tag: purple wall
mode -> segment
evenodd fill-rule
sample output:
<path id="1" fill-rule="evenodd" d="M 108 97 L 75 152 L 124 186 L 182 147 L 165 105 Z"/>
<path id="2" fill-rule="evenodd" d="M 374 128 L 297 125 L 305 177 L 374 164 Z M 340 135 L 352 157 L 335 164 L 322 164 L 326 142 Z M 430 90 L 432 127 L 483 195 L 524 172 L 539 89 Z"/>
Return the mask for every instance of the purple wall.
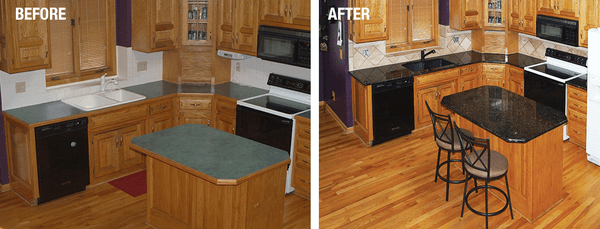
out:
<path id="1" fill-rule="evenodd" d="M 352 116 L 351 78 L 349 74 L 348 53 L 348 23 L 345 19 L 342 21 L 343 33 L 343 43 L 341 47 L 336 44 L 338 26 L 337 22 L 331 24 L 327 23 L 329 36 L 328 51 L 322 53 L 323 58 L 321 62 L 326 64 L 321 72 L 324 76 L 320 77 L 323 89 L 321 90 L 324 94 L 321 98 L 328 104 L 346 126 L 349 127 L 353 126 Z M 328 5 L 322 5 L 327 12 L 330 6 L 341 7 L 347 7 L 348 3 L 344 0 L 331 0 L 326 3 Z M 336 95 L 336 102 L 332 98 L 332 90 Z M 320 5 L 325 3 L 319 0 Z M 340 59 L 340 51 L 343 58 Z"/>
<path id="2" fill-rule="evenodd" d="M 7 151 L 5 139 L 5 133 L 3 115 L 1 114 L 2 110 L 1 95 L 0 96 L 0 184 L 4 185 L 9 183 L 8 167 L 7 160 Z"/>
<path id="3" fill-rule="evenodd" d="M 117 45 L 127 47 L 131 47 L 131 0 L 116 0 L 116 41 Z"/>
<path id="4" fill-rule="evenodd" d="M 449 25 L 449 0 L 439 0 L 439 23 L 442 25 Z"/>

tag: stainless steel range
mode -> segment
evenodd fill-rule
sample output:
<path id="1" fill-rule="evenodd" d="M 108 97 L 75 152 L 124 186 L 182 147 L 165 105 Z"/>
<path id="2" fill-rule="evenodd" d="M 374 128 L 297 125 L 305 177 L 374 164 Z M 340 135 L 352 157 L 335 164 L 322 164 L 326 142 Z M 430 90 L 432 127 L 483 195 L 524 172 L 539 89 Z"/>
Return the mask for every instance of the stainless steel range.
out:
<path id="1" fill-rule="evenodd" d="M 267 145 L 287 151 L 293 161 L 293 153 L 295 130 L 295 121 L 294 116 L 304 112 L 310 110 L 310 82 L 308 81 L 271 73 L 267 83 L 270 87 L 269 92 L 265 94 L 238 101 L 236 120 L 236 135 L 260 142 Z M 288 166 L 286 182 L 286 194 L 295 190 L 291 187 L 291 170 Z"/>
<path id="2" fill-rule="evenodd" d="M 524 82 L 525 91 L 524 92 L 525 97 L 560 111 L 566 114 L 566 82 L 573 79 L 586 75 L 587 71 L 586 63 L 588 58 L 548 48 L 547 47 L 545 55 L 548 58 L 546 62 L 525 67 Z M 563 140 L 570 138 L 568 137 L 565 124 L 563 132 Z"/>

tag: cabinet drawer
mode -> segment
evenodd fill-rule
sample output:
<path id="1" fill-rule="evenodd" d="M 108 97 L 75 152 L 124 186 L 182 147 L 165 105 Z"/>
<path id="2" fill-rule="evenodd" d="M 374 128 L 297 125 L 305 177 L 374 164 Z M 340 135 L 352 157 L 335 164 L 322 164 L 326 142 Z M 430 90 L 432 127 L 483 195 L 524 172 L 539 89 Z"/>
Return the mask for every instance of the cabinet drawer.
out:
<path id="1" fill-rule="evenodd" d="M 297 125 L 296 136 L 300 139 L 307 141 L 310 141 L 310 126 L 302 125 Z"/>
<path id="2" fill-rule="evenodd" d="M 580 126 L 573 123 L 569 123 L 568 126 L 567 131 L 569 136 L 573 142 L 580 144 L 584 146 L 586 145 L 586 130 L 585 128 Z"/>
<path id="3" fill-rule="evenodd" d="M 524 70 L 520 68 L 514 67 L 510 67 L 509 70 L 509 75 L 513 77 L 518 77 L 523 78 L 524 72 Z"/>
<path id="4" fill-rule="evenodd" d="M 568 103 L 567 101 L 568 107 L 568 109 L 578 111 L 584 114 L 587 114 L 587 103 L 579 100 L 572 97 L 568 97 Z"/>
<path id="5" fill-rule="evenodd" d="M 464 66 L 466 67 L 461 67 L 459 71 L 461 76 L 466 75 L 477 74 L 479 71 L 481 67 L 480 66 L 482 65 L 478 64 L 472 64 L 474 65 Z"/>
<path id="6" fill-rule="evenodd" d="M 195 109 L 208 110 L 212 109 L 211 105 L 213 100 L 205 98 L 204 99 L 200 98 L 193 98 L 189 97 L 191 98 L 180 98 L 180 109 Z"/>
<path id="7" fill-rule="evenodd" d="M 294 162 L 295 168 L 300 169 L 306 171 L 310 171 L 310 158 L 303 154 L 297 153 L 296 151 Z"/>
<path id="8" fill-rule="evenodd" d="M 164 100 L 151 103 L 149 107 L 150 116 L 151 115 L 158 114 L 164 112 L 168 112 L 173 110 L 173 99 L 167 99 L 169 100 Z"/>
<path id="9" fill-rule="evenodd" d="M 584 114 L 575 110 L 571 109 L 570 109 L 568 113 L 568 118 L 569 122 L 577 124 L 582 126 L 586 126 L 587 118 L 586 114 Z"/>
<path id="10" fill-rule="evenodd" d="M 92 116 L 90 119 L 90 128 L 100 127 L 116 123 L 120 123 L 126 121 L 133 120 L 138 118 L 142 118 L 148 115 L 148 105 L 142 106 L 136 106 L 109 112 L 108 113 Z"/>
<path id="11" fill-rule="evenodd" d="M 218 100 L 217 105 L 217 111 L 219 112 L 226 113 L 234 115 L 236 114 L 236 102 L 225 101 L 223 100 Z"/>
<path id="12" fill-rule="evenodd" d="M 295 169 L 294 172 L 293 182 L 292 186 L 295 188 L 301 189 L 305 190 L 310 191 L 310 175 L 304 171 L 300 169 Z"/>
<path id="13" fill-rule="evenodd" d="M 504 74 L 505 72 L 505 65 L 501 64 L 483 64 L 483 72 L 498 73 Z"/>
<path id="14" fill-rule="evenodd" d="M 582 90 L 574 87 L 572 86 L 568 86 L 568 98 L 572 98 L 583 102 L 587 103 L 587 91 Z"/>
<path id="15" fill-rule="evenodd" d="M 299 139 L 296 139 L 296 143 L 295 148 L 301 149 L 302 150 L 307 150 L 305 151 L 310 152 L 310 146 L 311 148 L 310 141 L 311 140 L 306 140 L 301 138 L 297 138 Z M 310 155 L 310 154 L 311 153 L 307 154 Z"/>
<path id="16" fill-rule="evenodd" d="M 455 68 L 453 69 L 436 72 L 415 77 L 415 86 L 419 86 L 430 83 L 439 83 L 440 81 L 447 80 L 452 80 L 456 78 L 459 74 L 459 70 Z"/>

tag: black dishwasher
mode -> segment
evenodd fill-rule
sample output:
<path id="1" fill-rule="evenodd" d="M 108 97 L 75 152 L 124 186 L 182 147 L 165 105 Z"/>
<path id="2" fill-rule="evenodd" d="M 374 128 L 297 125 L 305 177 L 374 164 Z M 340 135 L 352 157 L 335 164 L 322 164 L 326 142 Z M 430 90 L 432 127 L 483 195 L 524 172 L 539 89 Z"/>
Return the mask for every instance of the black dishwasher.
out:
<path id="1" fill-rule="evenodd" d="M 413 77 L 405 77 L 389 82 L 385 82 L 372 85 L 372 103 L 373 125 L 373 138 L 372 145 L 379 144 L 411 133 L 414 128 L 414 122 Z"/>
<path id="2" fill-rule="evenodd" d="M 38 204 L 44 203 L 61 197 L 85 190 L 86 186 L 90 184 L 89 175 L 89 162 L 88 139 L 87 124 L 89 119 L 85 118 L 76 119 L 35 128 L 36 149 L 39 191 L 40 196 L 38 200 Z"/>

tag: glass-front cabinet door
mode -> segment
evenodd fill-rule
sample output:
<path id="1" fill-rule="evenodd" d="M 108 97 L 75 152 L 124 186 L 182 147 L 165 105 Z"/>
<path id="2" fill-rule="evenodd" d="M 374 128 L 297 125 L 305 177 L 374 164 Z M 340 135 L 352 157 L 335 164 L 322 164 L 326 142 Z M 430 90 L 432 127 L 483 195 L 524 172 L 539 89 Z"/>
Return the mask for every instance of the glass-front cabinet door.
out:
<path id="1" fill-rule="evenodd" d="M 213 9 L 213 0 L 183 0 L 182 19 L 183 23 L 182 36 L 182 45 L 212 45 L 213 31 L 212 33 Z"/>
<path id="2" fill-rule="evenodd" d="M 483 18 L 486 31 L 487 30 L 504 30 L 506 24 L 505 13 L 508 8 L 504 0 L 485 0 L 483 8 L 484 8 L 484 18 Z"/>

